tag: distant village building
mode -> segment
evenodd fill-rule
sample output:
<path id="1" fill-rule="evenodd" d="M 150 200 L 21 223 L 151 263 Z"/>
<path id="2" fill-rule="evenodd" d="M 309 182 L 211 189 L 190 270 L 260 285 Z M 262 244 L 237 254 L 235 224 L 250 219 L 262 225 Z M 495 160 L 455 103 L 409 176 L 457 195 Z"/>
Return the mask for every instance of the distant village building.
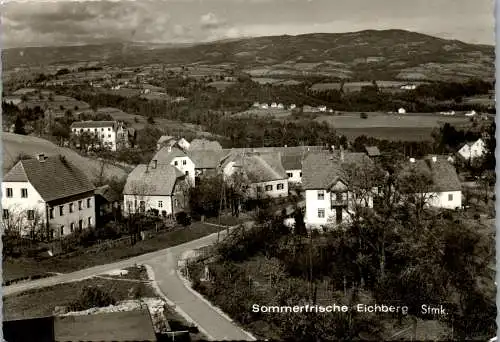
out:
<path id="1" fill-rule="evenodd" d="M 72 135 L 77 136 L 81 135 L 85 133 L 97 138 L 102 146 L 108 148 L 112 151 L 115 151 L 122 146 L 127 146 L 128 144 L 129 133 L 123 123 L 115 121 L 81 121 L 79 122 L 74 122 L 71 126 L 71 131 Z"/>
<path id="2" fill-rule="evenodd" d="M 280 102 L 277 106 L 278 109 L 284 109 L 284 105 L 281 103 Z"/>
<path id="3" fill-rule="evenodd" d="M 326 112 L 327 108 L 326 106 L 319 106 L 318 109 L 320 112 Z"/>
<path id="4" fill-rule="evenodd" d="M 282 156 L 282 164 L 288 177 L 288 181 L 291 183 L 302 183 L 302 162 L 306 155 L 304 152 L 299 154 L 286 154 Z"/>
<path id="5" fill-rule="evenodd" d="M 405 84 L 400 87 L 400 89 L 405 90 L 414 90 L 418 87 L 414 84 Z"/>
<path id="6" fill-rule="evenodd" d="M 260 103 L 258 102 L 254 102 L 253 105 L 253 107 L 257 107 L 256 108 L 260 107 Z"/>
<path id="7" fill-rule="evenodd" d="M 195 165 L 193 161 L 186 152 L 186 151 L 176 146 L 165 146 L 160 149 L 155 155 L 152 160 L 155 161 L 159 165 L 169 165 L 173 166 L 186 176 L 187 180 L 191 186 L 195 187 Z"/>
<path id="8" fill-rule="evenodd" d="M 476 111 L 473 110 L 468 112 L 465 114 L 465 116 L 470 117 L 475 116 L 477 114 Z"/>
<path id="9" fill-rule="evenodd" d="M 468 161 L 470 161 L 483 156 L 487 153 L 487 150 L 485 142 L 480 138 L 474 142 L 468 142 L 463 145 L 458 151 L 458 154 L 463 158 Z"/>
<path id="10" fill-rule="evenodd" d="M 399 108 L 398 111 L 399 114 L 406 114 L 406 110 L 403 108 Z"/>
<path id="11" fill-rule="evenodd" d="M 34 232 L 38 233 L 43 232 L 47 233 L 49 238 L 60 238 L 83 229 L 95 226 L 96 216 L 94 186 L 82 171 L 72 164 L 62 156 L 52 156 L 48 157 L 40 153 L 36 158 L 19 161 L 4 177 L 2 183 L 2 203 L 4 232 L 8 229 L 13 230 L 22 236 L 28 236 Z"/>
<path id="12" fill-rule="evenodd" d="M 271 104 L 271 108 L 277 108 L 278 107 L 277 103 L 274 102 Z"/>
<path id="13" fill-rule="evenodd" d="M 268 109 L 269 107 L 269 105 L 267 104 L 261 104 L 261 107 L 259 108 L 264 109 Z"/>
<path id="14" fill-rule="evenodd" d="M 291 104 L 290 107 L 291 111 L 292 110 L 296 108 L 296 105 L 295 104 Z"/>
<path id="15" fill-rule="evenodd" d="M 22 102 L 22 100 L 20 96 L 6 96 L 2 97 L 2 102 L 4 102 L 8 104 L 14 105 L 16 106 Z"/>

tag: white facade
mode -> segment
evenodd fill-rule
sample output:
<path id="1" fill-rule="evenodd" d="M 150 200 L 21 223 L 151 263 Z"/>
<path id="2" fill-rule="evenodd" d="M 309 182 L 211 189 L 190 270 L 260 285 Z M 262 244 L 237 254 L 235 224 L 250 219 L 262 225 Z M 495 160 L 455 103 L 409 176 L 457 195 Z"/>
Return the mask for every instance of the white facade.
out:
<path id="1" fill-rule="evenodd" d="M 301 183 L 302 181 L 302 170 L 286 170 L 286 173 L 288 177 L 288 181 L 294 183 Z"/>
<path id="2" fill-rule="evenodd" d="M 407 111 L 403 108 L 399 108 L 398 111 L 399 114 L 405 114 L 406 112 Z"/>
<path id="3" fill-rule="evenodd" d="M 464 145 L 458 152 L 463 158 L 467 160 L 471 160 L 485 155 L 487 151 L 486 148 L 484 141 L 481 139 L 479 139 L 471 145 L 467 144 Z"/>
<path id="4" fill-rule="evenodd" d="M 79 229 L 84 229 L 95 226 L 96 215 L 94 195 L 83 194 L 69 199 L 63 199 L 49 203 L 45 202 L 33 186 L 28 182 L 2 182 L 2 198 L 3 220 L 4 228 L 15 229 L 23 236 L 27 236 L 31 230 L 47 229 L 47 225 L 53 230 L 55 238 L 63 237 Z"/>
<path id="5" fill-rule="evenodd" d="M 111 124 L 108 126 L 104 127 L 82 127 L 84 128 L 76 127 L 72 128 L 72 134 L 77 135 L 83 134 L 85 131 L 89 134 L 96 135 L 103 145 L 111 149 L 112 151 L 116 151 L 117 147 L 117 133 L 115 129 L 115 125 Z"/>
<path id="6" fill-rule="evenodd" d="M 170 164 L 175 167 L 180 171 L 187 176 L 188 182 L 193 186 L 195 186 L 195 165 L 193 161 L 187 156 L 184 156 L 180 157 L 174 157 Z"/>
<path id="7" fill-rule="evenodd" d="M 280 180 L 275 180 L 266 182 L 256 183 L 251 183 L 250 189 L 249 196 L 253 198 L 275 198 L 284 197 L 288 196 L 288 179 L 282 179 Z"/>
<path id="8" fill-rule="evenodd" d="M 307 228 L 319 228 L 322 226 L 333 226 L 347 222 L 352 218 L 350 213 L 353 203 L 353 195 L 347 191 L 334 193 L 325 189 L 319 189 L 315 190 L 305 190 L 306 210 L 304 220 Z M 365 203 L 357 203 L 364 206 L 373 207 L 373 196 L 370 196 Z"/>
<path id="9" fill-rule="evenodd" d="M 159 211 L 159 215 L 162 215 L 162 212 L 165 211 L 167 216 L 173 213 L 172 207 L 173 203 L 173 199 L 171 195 L 159 196 L 140 195 L 136 195 L 124 194 L 124 214 L 127 215 L 134 212 L 138 211 L 142 204 L 144 206 L 144 210 L 147 211 L 151 209 L 156 209 Z"/>
<path id="10" fill-rule="evenodd" d="M 429 198 L 429 206 L 454 210 L 454 209 L 462 207 L 462 193 L 459 189 L 458 191 L 450 191 L 427 194 L 425 198 Z"/>
<path id="11" fill-rule="evenodd" d="M 186 140 L 183 138 L 182 138 L 177 142 L 178 146 L 179 146 L 184 150 L 188 150 L 190 146 L 190 143 Z"/>

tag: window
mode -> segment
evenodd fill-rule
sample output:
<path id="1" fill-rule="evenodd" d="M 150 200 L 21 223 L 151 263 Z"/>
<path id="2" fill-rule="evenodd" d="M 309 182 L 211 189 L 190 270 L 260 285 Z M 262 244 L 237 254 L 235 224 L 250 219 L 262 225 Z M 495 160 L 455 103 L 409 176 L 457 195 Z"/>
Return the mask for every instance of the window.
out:
<path id="1" fill-rule="evenodd" d="M 54 208 L 50 208 L 49 211 L 49 218 L 52 219 L 54 218 Z"/>
<path id="2" fill-rule="evenodd" d="M 104 138 L 106 136 L 103 134 L 102 133 L 101 138 Z"/>
<path id="3" fill-rule="evenodd" d="M 28 190 L 26 188 L 22 188 L 21 191 L 21 197 L 23 198 L 27 198 L 28 196 Z"/>
<path id="4" fill-rule="evenodd" d="M 284 188 L 284 184 L 282 183 L 278 184 L 277 185 L 277 190 L 283 190 Z"/>
<path id="5" fill-rule="evenodd" d="M 59 206 L 59 215 L 62 216 L 64 215 L 64 206 Z"/>
<path id="6" fill-rule="evenodd" d="M 324 218 L 325 216 L 325 209 L 318 209 L 318 218 Z"/>
<path id="7" fill-rule="evenodd" d="M 78 224 L 78 228 L 80 232 L 83 228 L 83 220 L 79 220 Z"/>
<path id="8" fill-rule="evenodd" d="M 176 167 L 178 165 L 178 161 L 175 161 L 174 164 Z"/>
<path id="9" fill-rule="evenodd" d="M 87 201 L 87 208 L 91 208 L 91 198 L 88 198 Z"/>
<path id="10" fill-rule="evenodd" d="M 75 223 L 71 223 L 70 226 L 70 233 L 73 233 L 75 228 Z"/>
<path id="11" fill-rule="evenodd" d="M 145 211 L 145 201 L 140 201 L 140 211 L 143 212 Z"/>
<path id="12" fill-rule="evenodd" d="M 185 175 L 189 175 L 189 171 L 185 171 Z"/>
<path id="13" fill-rule="evenodd" d="M 104 131 L 104 128 L 101 128 L 101 131 Z"/>
<path id="14" fill-rule="evenodd" d="M 83 208 L 83 201 L 81 200 L 79 201 L 78 202 L 78 206 L 79 210 L 82 210 Z"/>
<path id="15" fill-rule="evenodd" d="M 302 177 L 302 172 L 300 172 L 300 177 Z"/>
<path id="16" fill-rule="evenodd" d="M 111 138 L 111 134 L 108 134 L 108 138 Z"/>
<path id="17" fill-rule="evenodd" d="M 13 197 L 13 189 L 11 188 L 7 188 L 6 191 L 7 192 L 6 197 L 11 198 Z"/>
<path id="18" fill-rule="evenodd" d="M 8 219 L 9 217 L 9 211 L 7 209 L 3 209 L 3 219 Z"/>
<path id="19" fill-rule="evenodd" d="M 174 201 L 174 206 L 177 207 L 178 207 L 179 201 L 178 203 L 178 199 L 175 198 Z"/>
<path id="20" fill-rule="evenodd" d="M 273 190 L 273 186 L 271 185 L 266 185 L 265 188 L 266 191 L 272 191 Z"/>
<path id="21" fill-rule="evenodd" d="M 64 236 L 64 226 L 61 226 L 60 229 L 60 236 Z"/>
<path id="22" fill-rule="evenodd" d="M 287 176 L 290 178 L 292 178 L 293 177 L 293 173 L 289 172 L 287 172 Z"/>
<path id="23" fill-rule="evenodd" d="M 71 203 L 69 205 L 69 213 L 73 213 L 74 209 L 74 205 L 75 204 Z"/>
<path id="24" fill-rule="evenodd" d="M 318 190 L 317 199 L 320 200 L 324 200 L 324 190 Z"/>
<path id="25" fill-rule="evenodd" d="M 111 128 L 108 128 L 108 131 L 111 131 Z"/>
<path id="26" fill-rule="evenodd" d="M 158 207 L 161 208 L 163 207 L 163 202 L 162 201 L 158 201 Z"/>
<path id="27" fill-rule="evenodd" d="M 186 159 L 185 161 L 184 159 L 182 162 L 183 165 L 186 165 L 187 163 Z"/>
<path id="28" fill-rule="evenodd" d="M 453 194 L 448 194 L 448 201 L 453 201 Z"/>
<path id="29" fill-rule="evenodd" d="M 34 210 L 28 210 L 27 213 L 28 220 L 34 220 L 35 212 Z"/>
<path id="30" fill-rule="evenodd" d="M 88 217 L 88 226 L 91 227 L 92 225 L 92 217 Z"/>

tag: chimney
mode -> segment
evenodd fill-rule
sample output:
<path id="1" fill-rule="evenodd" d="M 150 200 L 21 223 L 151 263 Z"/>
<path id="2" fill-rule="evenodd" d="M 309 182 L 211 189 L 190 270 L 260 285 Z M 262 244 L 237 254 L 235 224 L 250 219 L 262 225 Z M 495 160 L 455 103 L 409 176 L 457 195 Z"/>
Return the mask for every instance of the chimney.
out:
<path id="1" fill-rule="evenodd" d="M 37 156 L 38 161 L 43 162 L 44 162 L 46 158 L 45 157 L 44 153 L 39 153 Z"/>
<path id="2" fill-rule="evenodd" d="M 157 160 L 152 160 L 152 169 L 156 169 L 157 167 Z"/>
<path id="3" fill-rule="evenodd" d="M 415 163 L 415 158 L 410 158 L 410 162 L 413 163 Z"/>
<path id="4" fill-rule="evenodd" d="M 434 163 L 437 162 L 437 157 L 436 156 L 432 156 L 432 160 Z"/>

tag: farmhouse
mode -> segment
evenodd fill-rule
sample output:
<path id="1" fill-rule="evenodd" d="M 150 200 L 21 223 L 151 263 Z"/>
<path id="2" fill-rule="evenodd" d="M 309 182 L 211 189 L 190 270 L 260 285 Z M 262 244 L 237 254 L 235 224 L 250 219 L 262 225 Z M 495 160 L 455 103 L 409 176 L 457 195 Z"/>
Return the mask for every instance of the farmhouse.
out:
<path id="1" fill-rule="evenodd" d="M 440 158 L 437 156 L 431 156 L 418 160 L 411 158 L 401 173 L 399 177 L 406 175 L 410 172 L 415 172 L 419 174 L 429 175 L 433 182 L 429 186 L 425 186 L 425 191 L 418 195 L 425 199 L 428 206 L 441 208 L 452 209 L 460 208 L 462 205 L 462 197 L 461 184 L 455 169 L 453 165 L 448 161 L 446 157 Z"/>
<path id="2" fill-rule="evenodd" d="M 120 147 L 128 145 L 128 137 L 129 133 L 123 123 L 115 121 L 82 121 L 78 122 L 74 122 L 71 126 L 71 131 L 73 136 L 79 136 L 86 134 L 90 137 L 95 137 L 99 141 L 101 145 L 115 151 Z"/>
<path id="3" fill-rule="evenodd" d="M 211 150 L 213 151 L 222 150 L 222 147 L 220 143 L 216 141 L 212 141 L 205 139 L 196 139 L 192 140 L 189 146 L 189 150 L 191 151 L 196 150 Z"/>
<path id="4" fill-rule="evenodd" d="M 304 153 L 301 154 L 284 154 L 282 157 L 282 165 L 285 170 L 288 177 L 288 181 L 291 183 L 302 183 L 302 163 L 306 154 Z"/>
<path id="5" fill-rule="evenodd" d="M 159 150 L 163 147 L 165 146 L 169 146 L 173 147 L 176 143 L 175 137 L 167 135 L 163 135 L 158 139 L 157 144 L 157 150 Z"/>
<path id="6" fill-rule="evenodd" d="M 152 159 L 152 163 L 160 165 L 171 165 L 178 169 L 181 173 L 187 177 L 187 181 L 193 186 L 195 186 L 195 165 L 192 159 L 188 155 L 185 151 L 178 147 L 165 146 L 158 151 Z"/>
<path id="7" fill-rule="evenodd" d="M 354 153 L 341 151 L 309 153 L 303 163 L 303 171 L 302 184 L 305 191 L 306 205 L 306 211 L 304 220 L 308 228 L 318 228 L 322 226 L 335 226 L 349 221 L 355 205 L 373 207 L 373 197 L 376 189 L 368 189 L 367 194 L 363 200 L 356 199 L 354 195 L 349 188 L 349 180 L 346 171 L 352 165 L 372 167 L 373 163 L 365 153 Z"/>
<path id="8" fill-rule="evenodd" d="M 380 151 L 377 146 L 365 146 L 365 149 L 368 156 L 372 158 L 380 156 Z"/>
<path id="9" fill-rule="evenodd" d="M 133 213 L 151 211 L 155 212 L 164 217 L 170 217 L 179 212 L 184 211 L 187 206 L 187 194 L 188 184 L 186 175 L 175 167 L 169 164 L 161 164 L 154 160 L 149 164 L 140 164 L 129 174 L 123 191 L 124 197 L 124 215 L 128 216 Z"/>
<path id="10" fill-rule="evenodd" d="M 212 177 L 217 175 L 220 169 L 219 168 L 224 157 L 228 156 L 228 153 L 222 150 L 191 150 L 187 152 L 187 154 L 194 164 L 195 170 L 196 184 L 199 177 Z"/>
<path id="11" fill-rule="evenodd" d="M 36 158 L 19 161 L 4 177 L 2 183 L 2 201 L 4 229 L 13 231 L 23 236 L 29 235 L 35 232 L 46 232 L 53 238 L 59 238 L 78 230 L 94 226 L 96 217 L 94 186 L 82 171 L 61 156 L 55 156 L 47 157 L 40 153 Z"/>
<path id="12" fill-rule="evenodd" d="M 458 151 L 458 154 L 467 161 L 470 161 L 480 157 L 484 156 L 487 152 L 486 146 L 483 140 L 481 138 L 473 142 L 469 142 L 465 143 Z"/>
<path id="13" fill-rule="evenodd" d="M 225 159 L 221 165 L 222 170 L 226 179 L 237 173 L 242 174 L 249 182 L 249 188 L 248 197 L 255 199 L 283 197 L 288 196 L 288 178 L 281 162 L 281 155 L 278 153 L 244 153 L 235 153 Z"/>
<path id="14" fill-rule="evenodd" d="M 399 114 L 406 114 L 406 110 L 403 108 L 399 108 L 398 111 Z"/>

